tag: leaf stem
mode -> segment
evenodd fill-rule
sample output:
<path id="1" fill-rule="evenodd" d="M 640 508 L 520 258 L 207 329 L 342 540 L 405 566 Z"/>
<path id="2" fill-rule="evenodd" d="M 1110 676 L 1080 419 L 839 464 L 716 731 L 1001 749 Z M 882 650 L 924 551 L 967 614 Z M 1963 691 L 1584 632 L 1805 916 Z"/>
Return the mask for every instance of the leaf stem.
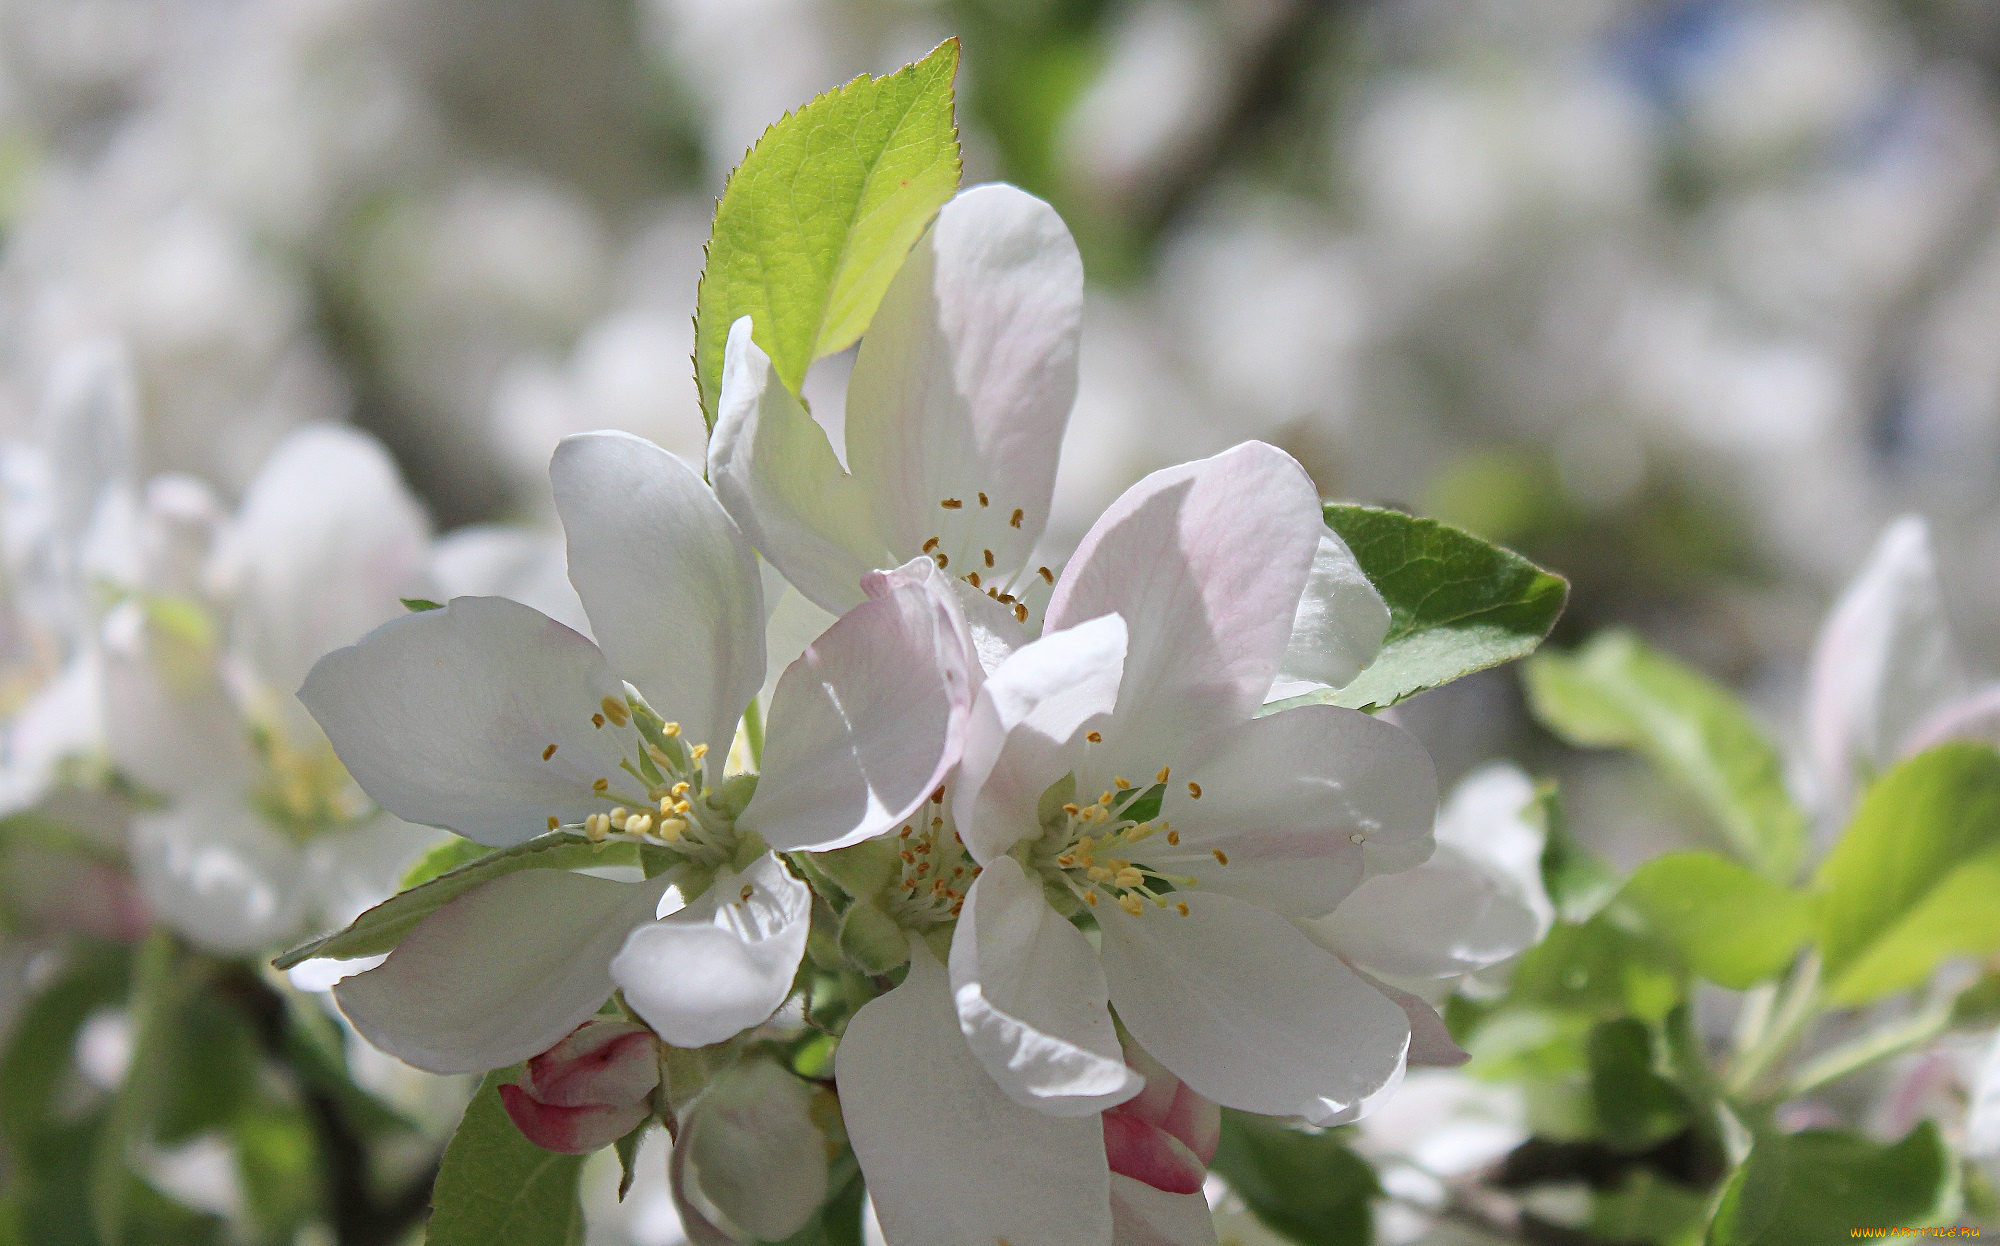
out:
<path id="1" fill-rule="evenodd" d="M 1952 1010 L 1948 1001 L 1833 1049 L 1806 1064 L 1784 1085 L 1783 1096 L 1788 1098 L 1803 1095 L 1874 1064 L 1927 1043 L 1950 1027 Z"/>
<path id="2" fill-rule="evenodd" d="M 1770 1006 L 1768 1021 L 1759 1027 L 1746 1048 L 1741 1050 L 1724 1080 L 1725 1089 L 1734 1096 L 1748 1096 L 1791 1051 L 1819 1011 L 1822 961 L 1816 951 L 1808 951 L 1798 962 Z"/>

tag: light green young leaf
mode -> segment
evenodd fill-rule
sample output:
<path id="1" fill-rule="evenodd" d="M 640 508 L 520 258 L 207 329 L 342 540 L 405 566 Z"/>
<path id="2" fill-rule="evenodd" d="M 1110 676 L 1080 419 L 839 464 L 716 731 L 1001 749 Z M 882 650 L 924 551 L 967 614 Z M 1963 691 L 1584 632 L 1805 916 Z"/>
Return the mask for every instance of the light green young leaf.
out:
<path id="1" fill-rule="evenodd" d="M 425 1246 L 581 1246 L 585 1224 L 577 1183 L 586 1157 L 545 1151 L 523 1136 L 507 1115 L 498 1094 L 498 1086 L 513 1079 L 517 1069 L 489 1072 L 469 1106 L 443 1157 L 433 1191 L 433 1211 L 427 1229 Z"/>
<path id="2" fill-rule="evenodd" d="M 592 866 L 637 864 L 636 848 L 627 844 L 595 844 L 574 832 L 556 831 L 509 849 L 496 850 L 400 893 L 361 914 L 343 930 L 293 948 L 271 962 L 277 969 L 287 969 L 312 958 L 352 959 L 391 951 L 419 922 L 459 896 L 484 883 L 521 870 L 539 868 L 570 869 Z"/>
<path id="3" fill-rule="evenodd" d="M 1573 746 L 1635 750 L 1701 802 L 1732 849 L 1758 871 L 1781 882 L 1791 880 L 1802 861 L 1806 843 L 1806 819 L 1786 791 L 1779 751 L 1734 695 L 1700 673 L 1656 651 L 1626 631 L 1606 631 L 1571 653 L 1538 654 L 1523 670 L 1531 709 L 1542 723 Z"/>
<path id="4" fill-rule="evenodd" d="M 1726 858 L 1708 852 L 1684 852 L 1662 856 L 1646 863 L 1626 882 L 1618 900 L 1637 912 L 1651 932 L 1672 948 L 1692 972 L 1722 986 L 1743 991 L 1782 972 L 1813 932 L 1810 901 Z"/>
<path id="5" fill-rule="evenodd" d="M 1372 1199 L 1380 1192 L 1373 1170 L 1348 1147 L 1340 1133 L 1307 1133 L 1287 1127 L 1274 1120 L 1223 1109 L 1221 1136 L 1212 1165 L 1264 1225 L 1300 1246 L 1347 1246 L 1372 1240 Z"/>
<path id="6" fill-rule="evenodd" d="M 1951 1214 L 1957 1196 L 1956 1169 L 1934 1123 L 1925 1121 L 1899 1142 L 1885 1146 L 1851 1134 L 1816 1129 L 1791 1135 L 1774 1130 L 1759 1130 L 1747 1160 L 1728 1179 L 1707 1239 L 1708 1246 L 1794 1246 L 1799 1243 L 1845 1241 L 1856 1226 L 1925 1226 Z"/>
<path id="7" fill-rule="evenodd" d="M 1848 828 L 1818 872 L 1819 920 L 1829 1001 L 1838 1004 L 1860 1004 L 1922 982 L 1948 955 L 1983 955 L 2000 947 L 2000 847 L 2000 755 L 1989 745 L 1961 741 L 1934 748 L 1892 768 L 1868 789 Z"/>
<path id="8" fill-rule="evenodd" d="M 953 89 L 960 47 L 953 38 L 922 60 L 884 78 L 863 77 L 820 96 L 768 128 L 731 177 L 718 207 L 698 296 L 695 359 L 702 410 L 711 427 L 716 417 L 724 350 L 730 326 L 743 315 L 753 316 L 753 340 L 769 355 L 780 378 L 796 394 L 812 361 L 843 350 L 858 340 L 908 251 L 959 184 L 960 166 Z"/>
<path id="9" fill-rule="evenodd" d="M 1337 503 L 1324 507 L 1325 523 L 1344 540 L 1390 610 L 1390 626 L 1380 655 L 1351 682 L 1326 700 L 1356 709 L 1382 708 L 1469 674 L 1527 656 L 1541 643 L 1561 612 L 1569 589 L 1566 581 L 1515 554 L 1441 522 L 1374 507 Z"/>

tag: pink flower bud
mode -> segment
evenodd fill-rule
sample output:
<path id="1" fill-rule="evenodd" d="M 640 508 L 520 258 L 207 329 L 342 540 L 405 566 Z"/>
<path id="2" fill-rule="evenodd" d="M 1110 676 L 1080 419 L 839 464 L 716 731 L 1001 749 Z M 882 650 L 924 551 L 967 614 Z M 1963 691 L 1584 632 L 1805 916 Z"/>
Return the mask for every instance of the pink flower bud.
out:
<path id="1" fill-rule="evenodd" d="M 623 1021 L 593 1020 L 584 1024 L 547 1051 L 529 1061 L 523 1082 L 499 1087 L 503 1105 L 520 1131 L 538 1146 L 553 1151 L 580 1155 L 610 1144 L 646 1120 L 652 1110 L 650 1097 L 659 1080 L 657 1042 L 648 1028 Z"/>
<path id="2" fill-rule="evenodd" d="M 1220 1107 L 1194 1092 L 1134 1044 L 1126 1051 L 1127 1064 L 1146 1078 L 1144 1089 L 1135 1098 L 1102 1114 L 1107 1156 L 1111 1170 L 1168 1193 L 1193 1194 L 1200 1192 L 1208 1164 L 1220 1140 Z"/>

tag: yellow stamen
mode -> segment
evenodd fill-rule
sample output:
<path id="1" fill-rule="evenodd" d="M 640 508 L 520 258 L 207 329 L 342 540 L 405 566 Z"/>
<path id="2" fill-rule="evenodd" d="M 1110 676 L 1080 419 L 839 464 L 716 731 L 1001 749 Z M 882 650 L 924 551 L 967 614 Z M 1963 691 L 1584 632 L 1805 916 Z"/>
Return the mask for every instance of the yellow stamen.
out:
<path id="1" fill-rule="evenodd" d="M 989 569 L 994 567 L 996 563 L 995 554 L 989 549 L 982 550 L 985 564 Z"/>
<path id="2" fill-rule="evenodd" d="M 1037 572 L 1044 581 L 1049 584 L 1053 585 L 1054 576 L 1051 570 L 1047 566 L 1038 567 Z"/>
<path id="3" fill-rule="evenodd" d="M 651 828 L 653 820 L 651 814 L 634 814 L 627 819 L 624 829 L 629 833 L 637 835 L 643 835 Z"/>
<path id="4" fill-rule="evenodd" d="M 1119 907 L 1135 918 L 1143 913 L 1143 903 L 1138 896 L 1129 893 L 1119 897 Z"/>
<path id="5" fill-rule="evenodd" d="M 1144 875 L 1137 869 L 1128 865 L 1117 871 L 1114 880 L 1119 886 L 1127 888 L 1135 888 L 1141 886 L 1145 882 Z"/>
<path id="6" fill-rule="evenodd" d="M 933 536 L 926 540 L 921 548 L 921 552 L 928 554 L 934 552 L 940 543 L 940 538 Z"/>
<path id="7" fill-rule="evenodd" d="M 1166 838 L 1169 845 L 1178 846 L 1180 842 L 1180 836 L 1178 830 L 1168 830 Z"/>
<path id="8" fill-rule="evenodd" d="M 625 704 L 610 695 L 602 697 L 600 704 L 604 716 L 613 724 L 622 728 L 630 722 L 630 714 Z"/>
<path id="9" fill-rule="evenodd" d="M 1094 907 L 1098 904 L 1098 893 L 1093 890 L 1085 892 L 1084 899 L 1087 904 Z"/>
<path id="10" fill-rule="evenodd" d="M 1017 529 L 1021 527 L 1022 522 L 1024 518 L 1024 511 L 1017 507 L 1013 512 L 1009 520 L 1010 526 Z"/>
<path id="11" fill-rule="evenodd" d="M 1227 855 L 1223 850 L 1219 849 L 1211 849 L 1211 853 L 1219 865 L 1225 866 L 1230 862 Z"/>
<path id="12" fill-rule="evenodd" d="M 739 902 L 746 902 L 751 898 L 754 893 L 754 886 L 746 884 L 742 888 L 739 894 Z"/>
<path id="13" fill-rule="evenodd" d="M 592 785 L 594 791 L 601 794 L 608 790 L 609 778 L 597 778 Z"/>
<path id="14" fill-rule="evenodd" d="M 1015 605 L 1014 612 L 1017 622 L 1024 623 L 1028 616 L 1028 608 L 1024 605 Z"/>
<path id="15" fill-rule="evenodd" d="M 606 719 L 602 713 L 595 713 L 590 717 L 594 728 L 600 729 L 606 724 Z"/>
<path id="16" fill-rule="evenodd" d="M 1198 783 L 1190 781 L 1187 785 L 1188 791 L 1192 799 L 1200 799 L 1202 794 L 1201 786 Z"/>
<path id="17" fill-rule="evenodd" d="M 549 760 L 557 750 L 557 744 L 551 743 L 542 751 L 542 759 L 545 761 Z"/>
<path id="18" fill-rule="evenodd" d="M 559 827 L 560 823 L 557 815 L 550 815 L 547 819 L 547 826 L 548 830 L 553 831 Z"/>
<path id="19" fill-rule="evenodd" d="M 666 818 L 661 821 L 658 828 L 658 835 L 662 839 L 670 842 L 679 838 L 688 826 L 687 822 L 678 818 Z"/>
<path id="20" fill-rule="evenodd" d="M 1093 866 L 1087 872 L 1087 877 L 1091 880 L 1097 882 L 1108 882 L 1113 880 L 1115 876 L 1113 871 L 1102 866 Z"/>
<path id="21" fill-rule="evenodd" d="M 693 746 L 690 753 L 692 759 L 698 761 L 704 758 L 708 751 L 708 746 L 705 742 Z"/>
<path id="22" fill-rule="evenodd" d="M 1156 782 L 1163 784 L 1167 782 L 1170 776 L 1170 767 L 1163 767 L 1156 776 Z"/>
<path id="23" fill-rule="evenodd" d="M 942 499 L 940 504 L 942 508 L 949 510 L 957 510 L 963 508 L 963 503 L 960 499 L 952 498 Z"/>
<path id="24" fill-rule="evenodd" d="M 976 571 L 967 574 L 965 579 L 972 587 L 977 588 L 981 587 L 980 577 Z"/>
<path id="25" fill-rule="evenodd" d="M 1176 903 L 1175 907 L 1180 915 L 1185 917 L 1190 915 L 1190 910 L 1189 905 L 1184 901 Z"/>
<path id="26" fill-rule="evenodd" d="M 1093 730 L 1086 733 L 1086 740 L 1091 743 L 1102 743 L 1102 736 L 1100 732 Z"/>
<path id="27" fill-rule="evenodd" d="M 977 496 L 980 507 L 985 507 L 989 506 L 988 496 L 983 492 L 979 492 Z"/>
<path id="28" fill-rule="evenodd" d="M 681 728 L 677 722 L 665 722 L 661 729 L 662 735 L 668 738 L 674 738 L 679 736 Z"/>
<path id="29" fill-rule="evenodd" d="M 1114 777 L 1114 786 L 1121 791 L 1129 790 L 1131 786 L 1129 781 L 1121 777 Z"/>

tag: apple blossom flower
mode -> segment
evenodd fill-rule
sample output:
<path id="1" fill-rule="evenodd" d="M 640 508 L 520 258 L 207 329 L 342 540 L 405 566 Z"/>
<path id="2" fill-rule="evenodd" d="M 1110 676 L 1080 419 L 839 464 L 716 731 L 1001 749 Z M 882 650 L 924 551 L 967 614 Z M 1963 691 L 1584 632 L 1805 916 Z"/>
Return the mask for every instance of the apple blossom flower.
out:
<path id="1" fill-rule="evenodd" d="M 656 1037 L 644 1026 L 612 1019 L 596 1019 L 584 1023 L 553 1047 L 528 1061 L 522 1082 L 504 1084 L 498 1089 L 505 1110 L 521 1132 L 537 1145 L 551 1151 L 576 1154 L 589 1153 L 619 1140 L 652 1116 L 652 1094 L 659 1082 L 659 1049 Z"/>
<path id="2" fill-rule="evenodd" d="M 424 590 L 429 523 L 382 448 L 363 434 L 322 424 L 292 433 L 260 470 L 232 520 L 200 483 L 177 475 L 157 478 L 146 487 L 132 560 L 104 626 L 104 694 L 109 754 L 120 770 L 167 803 L 133 817 L 128 851 L 143 891 L 159 917 L 205 948 L 228 955 L 267 949 L 315 923 L 341 923 L 385 896 L 432 836 L 378 810 L 349 778 L 322 733 L 290 693 L 319 655 L 403 611 L 398 596 Z"/>
<path id="3" fill-rule="evenodd" d="M 696 473 L 665 451 L 629 434 L 599 433 L 565 439 L 550 466 L 557 509 L 567 530 L 570 572 L 597 641 L 509 599 L 471 597 L 397 619 L 318 662 L 299 694 L 356 780 L 387 811 L 500 848 L 561 828 L 639 844 L 663 867 L 636 881 L 537 868 L 506 875 L 460 896 L 420 923 L 382 965 L 340 982 L 334 996 L 364 1038 L 411 1064 L 439 1073 L 501 1067 L 544 1049 L 593 1014 L 613 989 L 665 1040 L 681 1047 L 716 1043 L 767 1018 L 789 994 L 810 921 L 811 893 L 773 853 L 837 847 L 881 834 L 925 801 L 956 755 L 965 712 L 965 652 L 948 601 L 923 563 L 916 574 L 871 579 L 875 593 L 818 638 L 776 684 L 757 779 L 727 776 L 722 763 L 766 671 L 760 575 L 748 543 Z"/>
<path id="4" fill-rule="evenodd" d="M 1814 650 L 1805 702 L 1805 725 L 1809 757 L 1822 804 L 1835 816 L 1845 809 L 1855 791 L 1894 762 L 1952 738 L 2000 739 L 2000 683 L 1974 687 L 1957 647 L 1945 611 L 1928 525 L 1920 516 L 1905 515 L 1886 527 L 1866 565 L 1846 588 L 1823 625 Z"/>

